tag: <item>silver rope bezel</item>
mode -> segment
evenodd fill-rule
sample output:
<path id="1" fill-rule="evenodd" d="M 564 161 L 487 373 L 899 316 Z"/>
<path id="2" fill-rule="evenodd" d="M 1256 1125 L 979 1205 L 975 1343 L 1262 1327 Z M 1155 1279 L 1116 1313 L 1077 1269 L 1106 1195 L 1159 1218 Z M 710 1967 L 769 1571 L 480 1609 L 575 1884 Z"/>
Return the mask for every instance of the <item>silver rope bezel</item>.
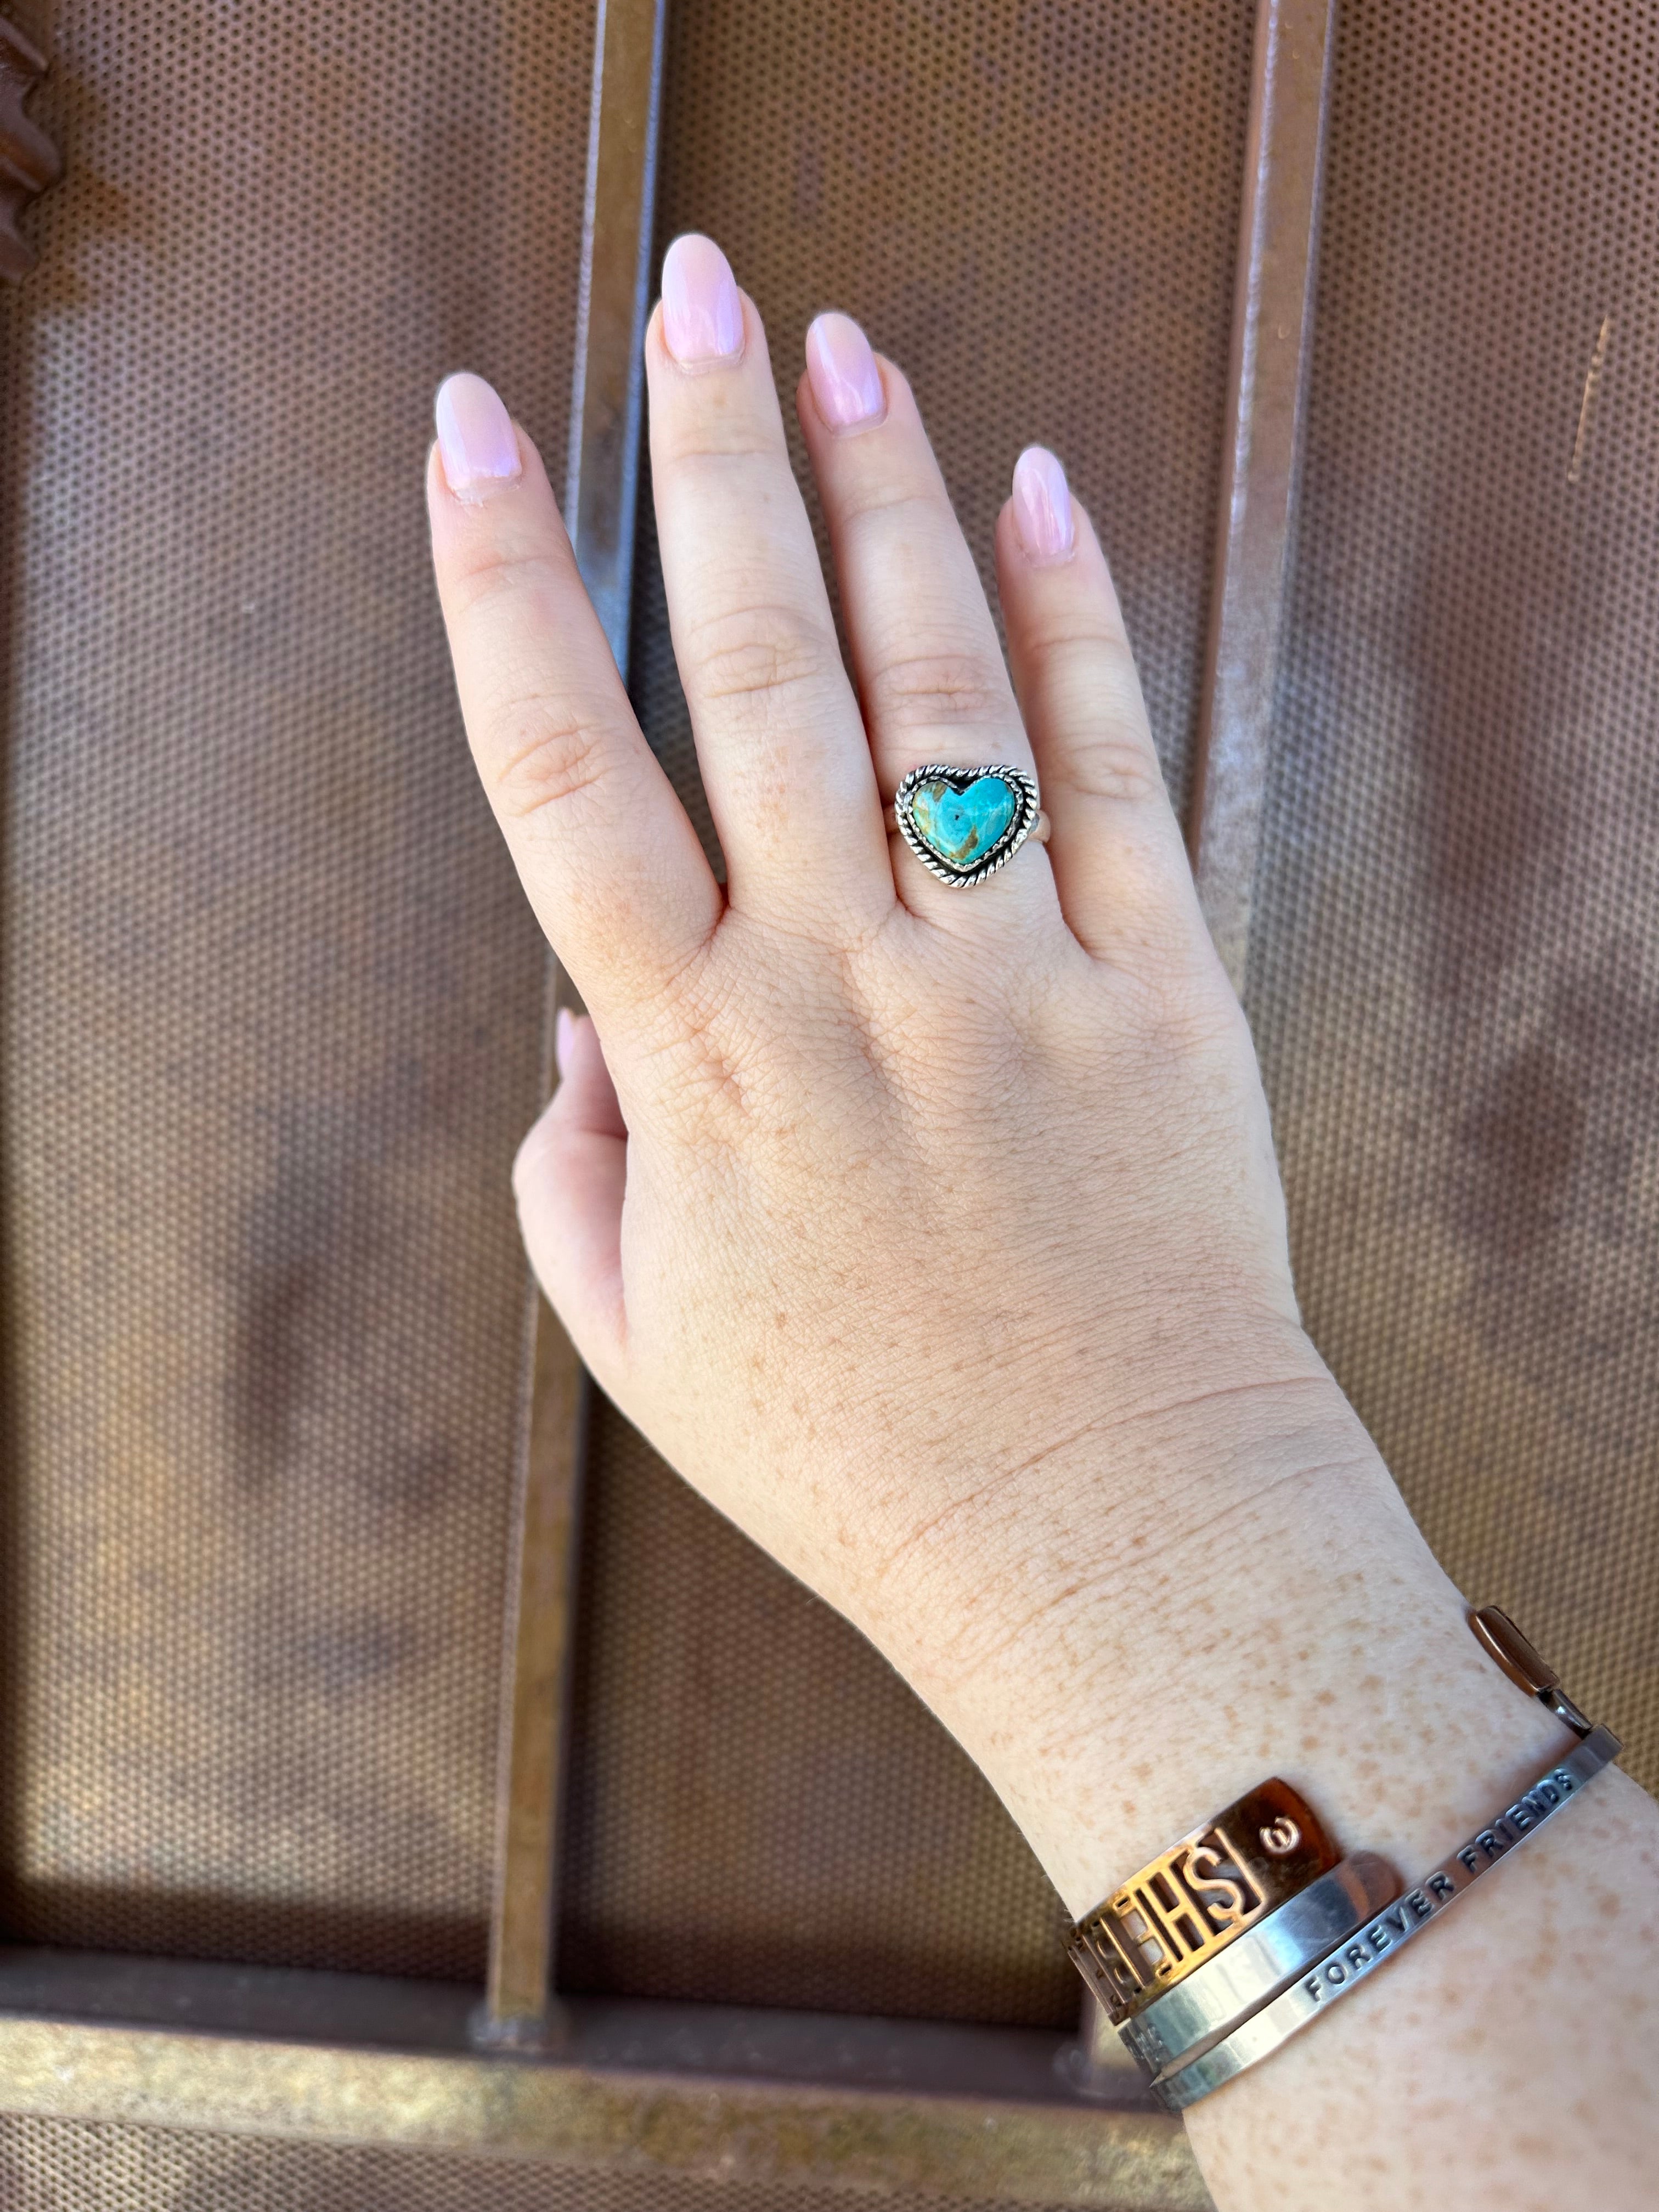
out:
<path id="1" fill-rule="evenodd" d="M 1030 836 L 1041 811 L 1037 782 L 1026 770 L 1006 763 L 996 762 L 968 767 L 950 763 L 931 763 L 911 769 L 899 783 L 894 795 L 895 819 L 906 845 L 933 876 L 951 888 L 969 888 L 988 879 L 1012 859 Z M 959 793 L 987 776 L 1003 781 L 1014 792 L 1018 804 L 1014 817 L 999 842 L 970 870 L 958 871 L 942 860 L 923 840 L 914 821 L 913 796 L 922 783 L 940 779 Z"/>

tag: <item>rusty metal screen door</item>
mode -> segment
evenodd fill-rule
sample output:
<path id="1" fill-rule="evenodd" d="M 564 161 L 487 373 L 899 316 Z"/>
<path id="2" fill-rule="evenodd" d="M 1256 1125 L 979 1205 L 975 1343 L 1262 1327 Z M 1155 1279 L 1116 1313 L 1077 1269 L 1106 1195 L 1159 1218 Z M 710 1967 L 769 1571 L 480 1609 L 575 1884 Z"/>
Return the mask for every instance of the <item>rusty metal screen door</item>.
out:
<path id="1" fill-rule="evenodd" d="M 1178 2124 L 1152 2111 L 1080 2008 L 1049 1885 L 981 1778 L 863 1641 L 699 1503 L 589 1386 L 524 1277 L 506 1170 L 546 1087 L 550 968 L 467 766 L 425 567 L 419 468 L 437 378 L 468 364 L 497 381 L 560 474 L 580 559 L 650 739 L 708 836 L 640 460 L 640 331 L 661 245 L 687 227 L 719 236 L 769 320 L 782 382 L 811 313 L 844 307 L 913 374 L 970 540 L 984 550 L 1018 447 L 1053 443 L 1103 523 L 1208 917 L 1250 1012 L 1271 1087 L 1310 1320 L 1454 1574 L 1522 1614 L 1656 1774 L 1653 1368 L 1659 1024 L 1652 890 L 1653 244 L 1659 27 L 1633 5 L 1547 20 L 1418 0 L 986 0 L 946 10 L 844 0 L 362 0 L 238 11 L 207 0 L 9 0 L 50 69 L 28 107 L 65 167 L 21 226 L 39 258 L 4 307 L 7 789 L 0 886 L 0 1302 L 6 1397 L 0 1504 L 0 2205 L 22 2212 L 457 2211 L 484 2193 L 508 2212 L 820 2212 L 848 2189 L 892 2203 L 1199 2209 L 1206 2201 Z M 21 62 L 0 131 L 22 130 Z"/>

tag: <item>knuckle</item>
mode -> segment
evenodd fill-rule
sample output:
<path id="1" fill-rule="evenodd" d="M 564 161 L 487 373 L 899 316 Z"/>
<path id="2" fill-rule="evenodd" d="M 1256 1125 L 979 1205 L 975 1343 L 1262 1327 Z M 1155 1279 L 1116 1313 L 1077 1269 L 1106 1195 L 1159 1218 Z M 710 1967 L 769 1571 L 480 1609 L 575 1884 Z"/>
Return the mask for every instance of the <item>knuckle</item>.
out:
<path id="1" fill-rule="evenodd" d="M 1073 744 L 1068 780 L 1086 797 L 1128 805 L 1166 804 L 1168 796 L 1158 757 L 1149 738 L 1131 731 L 1106 729 L 1084 734 Z"/>
<path id="2" fill-rule="evenodd" d="M 1183 957 L 1185 948 L 1174 943 L 1163 946 L 1144 982 L 1144 1000 L 1136 1033 L 1138 1048 L 1148 1066 L 1161 1072 L 1179 1071 L 1184 1079 L 1216 1063 L 1218 1053 L 1224 1063 L 1236 1050 L 1243 1017 L 1231 992 L 1205 962 Z"/>
<path id="3" fill-rule="evenodd" d="M 872 717 L 886 729 L 898 731 L 942 726 L 953 726 L 1007 722 L 1011 714 L 1011 701 L 1003 672 L 978 653 L 969 649 L 895 655 L 875 666 L 866 679 L 866 701 Z"/>
<path id="4" fill-rule="evenodd" d="M 699 697 L 713 704 L 763 701 L 821 681 L 827 665 L 828 645 L 821 627 L 810 616 L 783 605 L 761 604 L 728 611 L 701 623 L 688 640 L 688 654 Z"/>
<path id="5" fill-rule="evenodd" d="M 484 545 L 452 567 L 446 590 L 452 621 L 463 621 L 499 601 L 541 603 L 561 582 L 559 566 L 544 550 L 529 553 L 498 545 Z"/>
<path id="6" fill-rule="evenodd" d="M 1047 700 L 1048 718 L 1063 738 L 1064 779 L 1084 797 L 1139 805 L 1150 801 L 1167 805 L 1168 794 L 1149 725 L 1132 653 L 1121 633 L 1088 628 L 1039 638 L 1036 644 L 1048 663 L 1049 675 L 1039 689 Z"/>
<path id="7" fill-rule="evenodd" d="M 592 795 L 615 764 L 611 733 L 598 716 L 584 711 L 579 704 L 535 695 L 496 709 L 488 781 L 496 807 L 505 818 L 520 822 L 550 810 L 565 810 Z"/>
<path id="8" fill-rule="evenodd" d="M 787 459 L 781 428 L 757 419 L 742 404 L 732 407 L 731 392 L 718 396 L 713 386 L 699 380 L 696 390 L 674 393 L 680 404 L 654 415 L 652 426 L 653 474 L 665 479 L 672 470 L 683 472 L 690 486 L 703 486 L 719 477 L 741 481 L 759 469 L 769 472 Z"/>

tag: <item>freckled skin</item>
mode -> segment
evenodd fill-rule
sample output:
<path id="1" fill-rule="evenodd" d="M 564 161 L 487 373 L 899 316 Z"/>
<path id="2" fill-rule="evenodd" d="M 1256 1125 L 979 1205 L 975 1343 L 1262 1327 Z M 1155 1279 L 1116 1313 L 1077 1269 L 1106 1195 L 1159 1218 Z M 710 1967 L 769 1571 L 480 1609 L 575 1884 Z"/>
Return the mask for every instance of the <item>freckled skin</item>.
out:
<path id="1" fill-rule="evenodd" d="M 872 365 L 885 411 L 833 434 L 804 386 L 799 418 L 830 525 L 858 688 L 848 683 L 784 437 L 763 331 L 726 272 L 706 325 L 743 334 L 687 369 L 654 318 L 647 345 L 659 546 L 726 882 L 719 884 L 629 713 L 532 448 L 519 438 L 520 472 L 454 495 L 441 453 L 429 471 L 434 555 L 470 739 L 527 891 L 595 1019 L 563 1032 L 561 1090 L 520 1154 L 514 1184 L 532 1262 L 598 1382 L 687 1480 L 869 1635 L 977 1761 L 1078 1915 L 1182 1834 L 1274 1773 L 1304 1794 L 1343 1848 L 1376 1850 L 1413 1881 L 1502 1811 L 1565 1747 L 1563 1728 L 1485 1658 L 1373 1445 L 1300 1326 L 1270 1129 L 1248 1029 L 1205 930 L 1098 544 L 1080 507 L 1064 558 L 1030 557 L 1013 501 L 998 526 L 998 575 L 1018 697 L 903 378 Z M 1442 2205 L 1650 2212 L 1659 2157 L 1659 2037 L 1648 1927 L 1659 1887 L 1659 1808 L 1613 1772 L 1516 1850 L 1420 1938 L 1267 2063 L 1193 2111 L 1189 2132 L 1218 2212 L 1413 2212 Z M 882 823 L 883 805 L 910 768 L 939 759 L 1028 761 L 1041 775 L 1053 836 L 973 890 L 940 884 Z M 705 240 L 679 266 L 713 283 L 725 263 Z"/>

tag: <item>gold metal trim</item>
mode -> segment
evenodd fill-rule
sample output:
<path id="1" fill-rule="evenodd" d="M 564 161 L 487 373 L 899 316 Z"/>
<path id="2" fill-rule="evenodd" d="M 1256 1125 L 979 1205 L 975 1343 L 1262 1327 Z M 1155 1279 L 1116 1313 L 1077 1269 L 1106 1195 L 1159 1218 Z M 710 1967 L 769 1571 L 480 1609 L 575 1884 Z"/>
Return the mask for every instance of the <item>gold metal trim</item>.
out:
<path id="1" fill-rule="evenodd" d="M 1259 1785 L 1211 1820 L 1177 1840 L 1072 1929 L 1069 1953 L 1115 2025 L 1133 2016 L 1337 1863 L 1340 1854 L 1310 1807 L 1284 1782 L 1273 1778 Z"/>
<path id="2" fill-rule="evenodd" d="M 1561 1687 L 1559 1674 L 1541 1655 L 1506 1612 L 1491 1606 L 1470 1611 L 1468 1622 L 1480 1645 L 1514 1683 L 1546 1706 L 1583 1739 L 1591 1733 L 1592 1724 Z"/>
<path id="3" fill-rule="evenodd" d="M 14 2017 L 0 2019 L 0 2109 L 43 2117 L 348 2143 L 471 2150 L 557 2166 L 699 2174 L 730 2181 L 838 2183 L 881 2196 L 928 2191 L 969 2203 L 1094 2208 L 1094 2212 L 1202 2212 L 1209 2202 L 1178 2122 L 1149 2112 L 625 2071 L 602 2072 L 527 2059 L 417 2055 Z"/>

